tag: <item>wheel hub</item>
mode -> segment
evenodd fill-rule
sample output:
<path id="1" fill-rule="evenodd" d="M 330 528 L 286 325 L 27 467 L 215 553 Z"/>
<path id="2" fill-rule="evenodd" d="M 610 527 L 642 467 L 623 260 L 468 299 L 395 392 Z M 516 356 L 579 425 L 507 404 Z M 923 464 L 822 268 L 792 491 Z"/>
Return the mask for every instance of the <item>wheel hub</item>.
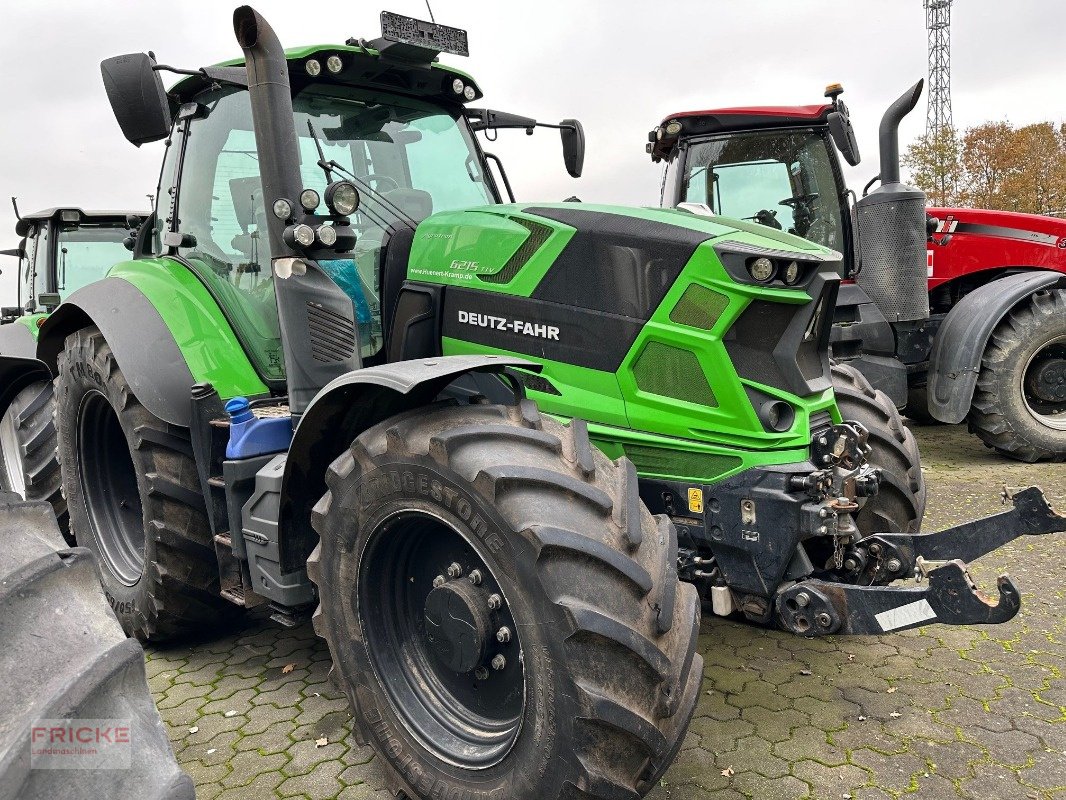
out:
<path id="1" fill-rule="evenodd" d="M 433 589 L 426 598 L 424 613 L 426 638 L 430 651 L 447 668 L 459 673 L 471 672 L 484 660 L 492 627 L 487 593 L 464 579 L 450 581 Z"/>
<path id="2" fill-rule="evenodd" d="M 1045 402 L 1057 403 L 1066 402 L 1066 359 L 1056 358 L 1048 358 L 1039 361 L 1032 365 L 1026 375 L 1027 390 L 1036 398 Z"/>

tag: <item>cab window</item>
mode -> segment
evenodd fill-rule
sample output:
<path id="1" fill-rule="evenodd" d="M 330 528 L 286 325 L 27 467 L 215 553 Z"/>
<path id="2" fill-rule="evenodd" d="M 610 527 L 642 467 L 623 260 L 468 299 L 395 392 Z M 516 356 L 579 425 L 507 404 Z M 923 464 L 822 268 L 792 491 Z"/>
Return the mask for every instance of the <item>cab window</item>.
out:
<path id="1" fill-rule="evenodd" d="M 131 256 L 122 241 L 130 234 L 126 228 L 109 225 L 88 225 L 66 224 L 61 227 L 57 240 L 56 267 L 56 290 L 64 298 L 72 292 L 105 276 L 113 265 L 128 260 Z"/>

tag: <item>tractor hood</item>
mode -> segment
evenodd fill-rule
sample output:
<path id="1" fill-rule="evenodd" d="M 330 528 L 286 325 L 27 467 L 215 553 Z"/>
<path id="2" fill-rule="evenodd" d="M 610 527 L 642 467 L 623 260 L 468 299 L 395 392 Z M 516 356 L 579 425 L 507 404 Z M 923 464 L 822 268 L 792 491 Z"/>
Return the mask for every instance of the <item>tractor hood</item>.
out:
<path id="1" fill-rule="evenodd" d="M 813 417 L 827 418 L 833 402 L 828 360 L 828 335 L 841 255 L 795 236 L 729 218 L 701 216 L 684 211 L 561 203 L 500 205 L 434 214 L 417 226 L 406 276 L 413 283 L 440 285 L 443 354 L 495 353 L 522 356 L 544 365 L 525 387 L 545 411 L 679 439 L 717 441 L 732 437 L 736 446 L 760 450 L 807 448 Z"/>

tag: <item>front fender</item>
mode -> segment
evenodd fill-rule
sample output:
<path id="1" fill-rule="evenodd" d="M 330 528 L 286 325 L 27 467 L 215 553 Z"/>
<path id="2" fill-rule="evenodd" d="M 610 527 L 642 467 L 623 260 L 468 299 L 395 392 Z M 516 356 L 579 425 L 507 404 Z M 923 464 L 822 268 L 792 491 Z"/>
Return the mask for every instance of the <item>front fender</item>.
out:
<path id="1" fill-rule="evenodd" d="M 1054 272 L 1038 271 L 1013 274 L 993 281 L 969 293 L 951 310 L 938 330 L 931 352 L 928 376 L 928 401 L 930 414 L 940 421 L 953 424 L 961 422 L 968 414 L 976 384 L 982 357 L 993 330 L 1012 309 L 1036 292 L 1066 283 L 1066 276 Z"/>
<path id="2" fill-rule="evenodd" d="M 311 508 L 326 491 L 325 478 L 326 469 L 360 433 L 392 416 L 432 403 L 447 386 L 463 375 L 473 372 L 502 372 L 511 366 L 538 372 L 542 366 L 522 359 L 485 355 L 440 357 L 398 362 L 351 371 L 333 380 L 316 395 L 302 416 L 288 452 L 282 486 L 280 521 L 282 534 L 281 547 L 282 569 L 285 573 L 302 570 L 318 538 L 311 526 Z"/>

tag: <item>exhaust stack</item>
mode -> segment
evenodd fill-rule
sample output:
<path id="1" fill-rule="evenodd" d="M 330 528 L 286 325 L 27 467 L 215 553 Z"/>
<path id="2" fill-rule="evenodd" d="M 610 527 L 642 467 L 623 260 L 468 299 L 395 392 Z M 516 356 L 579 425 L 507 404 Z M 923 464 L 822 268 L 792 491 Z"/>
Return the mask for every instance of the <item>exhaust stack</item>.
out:
<path id="1" fill-rule="evenodd" d="M 929 317 L 928 308 L 925 193 L 901 183 L 898 128 L 901 120 L 917 105 L 925 80 L 920 80 L 888 107 L 881 121 L 879 131 L 880 163 L 880 186 L 857 202 L 855 206 L 859 232 L 861 270 L 855 279 L 890 322 L 918 321 Z"/>
<path id="2" fill-rule="evenodd" d="M 279 219 L 272 211 L 275 201 L 285 198 L 295 210 L 301 190 L 300 156 L 285 54 L 279 39 L 267 21 L 249 5 L 236 8 L 232 18 L 236 37 L 245 54 L 248 84 L 266 214 L 272 270 L 286 372 L 287 391 L 294 427 L 315 395 L 331 380 L 362 366 L 352 300 L 314 263 L 286 242 L 285 230 L 295 221 Z M 312 328 L 312 318 L 331 320 L 327 331 L 321 324 Z M 330 357 L 321 356 L 323 343 Z"/>

